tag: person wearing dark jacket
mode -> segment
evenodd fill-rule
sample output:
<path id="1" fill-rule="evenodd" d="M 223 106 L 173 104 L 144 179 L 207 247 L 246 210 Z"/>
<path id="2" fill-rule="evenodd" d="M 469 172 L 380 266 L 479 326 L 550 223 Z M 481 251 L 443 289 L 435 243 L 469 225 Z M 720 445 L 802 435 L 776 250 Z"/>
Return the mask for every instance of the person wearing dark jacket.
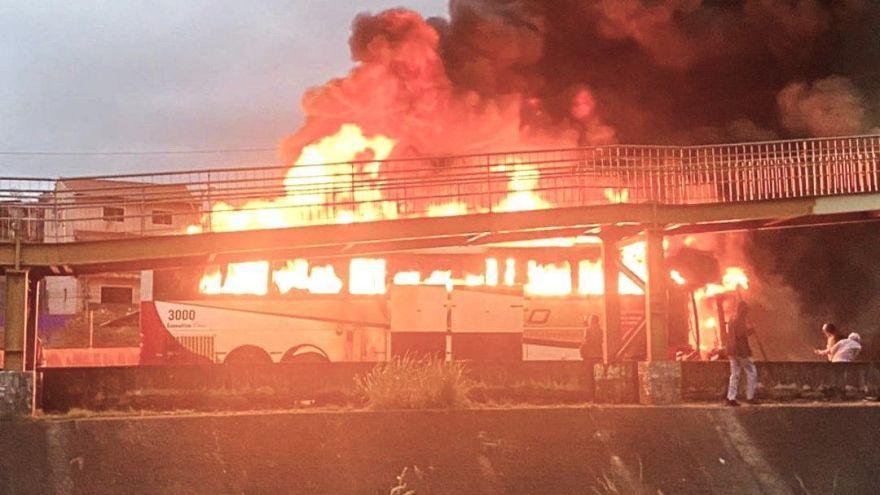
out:
<path id="1" fill-rule="evenodd" d="M 602 355 L 603 337 L 600 323 L 599 316 L 595 314 L 591 314 L 583 317 L 584 329 L 584 334 L 582 343 L 579 349 L 581 357 L 585 362 L 593 359 L 600 359 Z"/>
<path id="2" fill-rule="evenodd" d="M 751 358 L 752 353 L 748 338 L 753 333 L 753 329 L 748 324 L 748 306 L 744 301 L 740 301 L 737 306 L 736 312 L 728 327 L 728 356 L 730 363 L 730 376 L 726 403 L 730 406 L 739 406 L 737 400 L 738 388 L 741 375 L 745 371 L 746 379 L 746 402 L 755 403 L 755 395 L 757 387 L 757 373 L 755 365 Z"/>

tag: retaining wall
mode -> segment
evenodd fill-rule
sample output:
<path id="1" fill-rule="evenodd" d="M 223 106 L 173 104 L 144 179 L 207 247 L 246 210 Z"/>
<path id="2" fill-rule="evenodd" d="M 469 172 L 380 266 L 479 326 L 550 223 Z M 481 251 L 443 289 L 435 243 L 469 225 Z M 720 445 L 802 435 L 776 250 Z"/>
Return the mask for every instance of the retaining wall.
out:
<path id="1" fill-rule="evenodd" d="M 252 414 L 104 418 L 0 422 L 0 493 L 30 494 L 251 493 L 388 493 L 404 466 L 418 465 L 433 494 L 562 493 L 715 493 L 873 493 L 880 484 L 880 406 L 767 406 L 728 408 L 714 406 L 609 406 L 499 410 Z"/>
<path id="2" fill-rule="evenodd" d="M 360 400 L 354 378 L 369 372 L 374 365 L 370 363 L 315 363 L 311 364 L 278 364 L 251 366 L 204 365 L 47 369 L 41 372 L 40 403 L 43 410 L 54 412 L 78 408 L 94 410 L 241 410 L 289 408 L 304 405 L 358 405 Z M 471 395 L 478 403 L 567 404 L 590 402 L 613 403 L 637 403 L 640 399 L 639 367 L 634 361 L 605 367 L 577 361 L 555 362 L 468 363 L 469 375 L 477 384 Z M 848 400 L 877 397 L 880 392 L 880 365 L 876 363 L 822 363 L 758 362 L 759 397 L 769 400 L 816 399 L 830 398 Z M 681 369 L 674 374 L 681 392 L 667 394 L 688 402 L 721 400 L 726 389 L 729 367 L 728 362 L 685 362 L 668 364 Z"/>
<path id="3" fill-rule="evenodd" d="M 336 405 L 357 404 L 361 400 L 356 388 L 355 377 L 373 370 L 375 363 L 299 363 L 238 366 L 220 365 L 193 365 L 47 369 L 41 371 L 40 406 L 44 411 L 61 412 L 74 408 L 97 410 L 241 410 L 289 408 L 304 405 Z M 594 392 L 592 364 L 579 361 L 555 362 L 473 363 L 467 363 L 468 375 L 476 384 L 471 396 L 480 403 L 502 403 L 506 402 L 558 404 L 590 402 Z"/>

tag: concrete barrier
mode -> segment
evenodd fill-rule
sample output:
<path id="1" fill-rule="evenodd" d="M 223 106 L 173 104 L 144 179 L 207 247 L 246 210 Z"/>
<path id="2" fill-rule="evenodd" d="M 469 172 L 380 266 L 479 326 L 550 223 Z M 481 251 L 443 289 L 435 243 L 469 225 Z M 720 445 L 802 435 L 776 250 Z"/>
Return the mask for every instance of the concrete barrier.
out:
<path id="1" fill-rule="evenodd" d="M 318 405 L 358 405 L 361 400 L 355 385 L 355 376 L 368 373 L 376 363 L 289 363 L 245 366 L 213 365 L 192 365 L 48 369 L 42 370 L 42 384 L 39 403 L 42 409 L 49 412 L 63 412 L 75 408 L 94 410 L 197 410 L 208 411 L 233 410 L 278 409 L 297 407 L 305 401 Z M 476 383 L 472 395 L 475 401 L 485 403 L 526 403 L 565 404 L 590 402 L 593 398 L 593 379 L 591 363 L 569 361 L 561 362 L 467 363 L 468 376 Z"/>
<path id="2" fill-rule="evenodd" d="M 302 363 L 248 366 L 192 365 L 90 368 L 43 370 L 40 403 L 45 411 L 62 412 L 74 408 L 97 410 L 200 410 L 204 411 L 297 408 L 303 401 L 318 405 L 358 405 L 360 400 L 353 377 L 370 372 L 374 363 Z M 476 385 L 471 396 L 478 403 L 569 404 L 589 402 L 612 403 L 665 403 L 721 400 L 726 390 L 729 368 L 728 362 L 667 362 L 651 368 L 632 362 L 606 366 L 578 361 L 555 362 L 469 363 L 467 368 Z M 880 388 L 880 366 L 876 363 L 790 363 L 758 362 L 759 397 L 767 400 L 828 399 L 851 400 L 877 396 Z M 647 383 L 654 375 L 665 379 L 664 383 Z"/>
<path id="3" fill-rule="evenodd" d="M 0 423 L 0 493 L 30 494 L 249 493 L 387 493 L 404 466 L 419 466 L 433 494 L 562 493 L 730 493 L 873 493 L 880 484 L 880 406 L 787 406 L 728 408 L 716 406 L 600 406 L 536 409 L 387 412 L 332 412 L 63 419 Z"/>
<path id="4" fill-rule="evenodd" d="M 762 399 L 782 401 L 796 399 L 860 399 L 868 397 L 877 397 L 880 390 L 880 362 L 833 363 L 825 362 L 762 362 L 756 362 L 759 384 L 758 395 Z M 729 362 L 681 362 L 681 384 L 683 401 L 721 400 L 726 390 L 729 374 Z"/>

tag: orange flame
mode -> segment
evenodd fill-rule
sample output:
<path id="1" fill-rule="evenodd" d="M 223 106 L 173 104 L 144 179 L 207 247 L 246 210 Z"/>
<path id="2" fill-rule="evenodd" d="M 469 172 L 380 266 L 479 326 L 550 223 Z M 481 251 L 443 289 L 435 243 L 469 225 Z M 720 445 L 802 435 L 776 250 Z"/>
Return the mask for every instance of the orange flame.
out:
<path id="1" fill-rule="evenodd" d="M 386 279 L 386 261 L 382 259 L 357 258 L 350 261 L 349 293 L 354 294 L 368 295 L 373 294 L 384 294 L 386 290 L 385 277 Z"/>
<path id="2" fill-rule="evenodd" d="M 316 294 L 332 294 L 339 293 L 342 287 L 342 281 L 336 275 L 332 265 L 310 267 L 308 262 L 303 259 L 289 260 L 284 266 L 274 271 L 272 275 L 274 283 L 280 293 L 285 294 L 294 289 L 303 290 Z"/>
<path id="3" fill-rule="evenodd" d="M 559 296 L 571 294 L 572 289 L 572 283 L 569 263 L 565 262 L 558 264 L 549 264 L 543 265 L 531 260 L 528 263 L 528 281 L 524 287 L 524 291 L 530 295 Z"/>
<path id="4" fill-rule="evenodd" d="M 242 294 L 265 295 L 268 291 L 269 264 L 265 261 L 255 261 L 257 262 L 233 263 L 228 264 L 225 279 L 219 268 L 215 267 L 208 270 L 206 274 L 202 279 L 200 285 L 201 292 L 208 294 Z"/>
<path id="5" fill-rule="evenodd" d="M 686 281 L 682 275 L 676 270 L 671 270 L 670 272 L 670 276 L 671 278 L 676 284 L 681 285 L 685 285 Z"/>
<path id="6" fill-rule="evenodd" d="M 625 188 L 619 190 L 611 188 L 606 188 L 604 191 L 605 198 L 609 201 L 607 202 L 615 204 L 627 203 L 629 199 L 629 190 Z"/>
<path id="7" fill-rule="evenodd" d="M 274 200 L 258 200 L 248 202 L 242 206 L 235 206 L 222 202 L 214 205 L 208 222 L 215 231 L 234 231 L 288 227 L 324 222 L 344 223 L 385 218 L 397 218 L 396 203 L 382 200 L 381 191 L 353 183 L 352 176 L 378 178 L 382 160 L 387 159 L 396 144 L 392 139 L 379 135 L 370 138 L 366 137 L 358 126 L 353 124 L 344 124 L 336 134 L 325 137 L 316 143 L 304 147 L 294 166 L 289 169 L 283 182 L 286 195 Z M 355 163 L 356 158 L 369 153 L 375 161 Z M 354 209 L 350 206 L 353 202 L 358 206 Z"/>

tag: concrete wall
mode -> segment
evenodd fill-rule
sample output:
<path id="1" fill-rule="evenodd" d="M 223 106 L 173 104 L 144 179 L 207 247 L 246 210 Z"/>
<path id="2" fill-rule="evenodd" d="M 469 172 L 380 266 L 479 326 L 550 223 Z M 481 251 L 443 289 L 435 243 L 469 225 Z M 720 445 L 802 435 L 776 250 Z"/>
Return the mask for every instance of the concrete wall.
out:
<path id="1" fill-rule="evenodd" d="M 360 401 L 355 385 L 355 376 L 365 374 L 374 368 L 375 363 L 288 363 L 284 364 L 237 366 L 219 365 L 192 365 L 49 369 L 43 370 L 40 403 L 43 410 L 54 412 L 78 408 L 94 410 L 237 410 L 272 409 L 298 407 L 303 400 L 320 405 L 358 405 Z M 593 398 L 592 363 L 569 362 L 468 363 L 468 374 L 476 383 L 472 395 L 475 401 L 485 403 L 522 403 L 565 404 L 590 402 Z"/>
<path id="2" fill-rule="evenodd" d="M 774 400 L 809 399 L 860 399 L 866 397 L 877 397 L 880 392 L 880 362 L 839 363 L 819 362 L 757 362 L 759 385 L 758 395 L 763 398 Z M 681 376 L 682 398 L 689 401 L 720 400 L 726 390 L 729 374 L 729 362 L 681 362 Z"/>
<path id="3" fill-rule="evenodd" d="M 251 414 L 45 420 L 0 423 L 0 493 L 30 494 L 249 493 L 387 493 L 404 466 L 419 465 L 433 494 L 558 493 L 740 493 L 875 493 L 880 483 L 880 407 L 762 406 L 733 409 L 714 406 L 664 407 L 605 407 L 497 410 Z"/>
<path id="4" fill-rule="evenodd" d="M 279 364 L 239 367 L 221 365 L 143 366 L 43 370 L 40 402 L 46 411 L 64 411 L 74 408 L 97 410 L 248 410 L 298 407 L 303 400 L 320 405 L 359 404 L 353 377 L 370 372 L 374 363 L 315 363 L 311 364 Z M 609 403 L 637 403 L 640 398 L 638 365 L 632 362 L 607 367 L 572 361 L 557 362 L 468 363 L 470 377 L 477 382 L 471 396 L 478 403 L 566 404 L 590 402 Z M 880 363 L 792 363 L 758 362 L 759 398 L 773 401 L 829 399 L 852 400 L 880 396 Z M 680 362 L 680 393 L 674 395 L 685 401 L 720 401 L 726 391 L 729 369 L 728 362 Z"/>

